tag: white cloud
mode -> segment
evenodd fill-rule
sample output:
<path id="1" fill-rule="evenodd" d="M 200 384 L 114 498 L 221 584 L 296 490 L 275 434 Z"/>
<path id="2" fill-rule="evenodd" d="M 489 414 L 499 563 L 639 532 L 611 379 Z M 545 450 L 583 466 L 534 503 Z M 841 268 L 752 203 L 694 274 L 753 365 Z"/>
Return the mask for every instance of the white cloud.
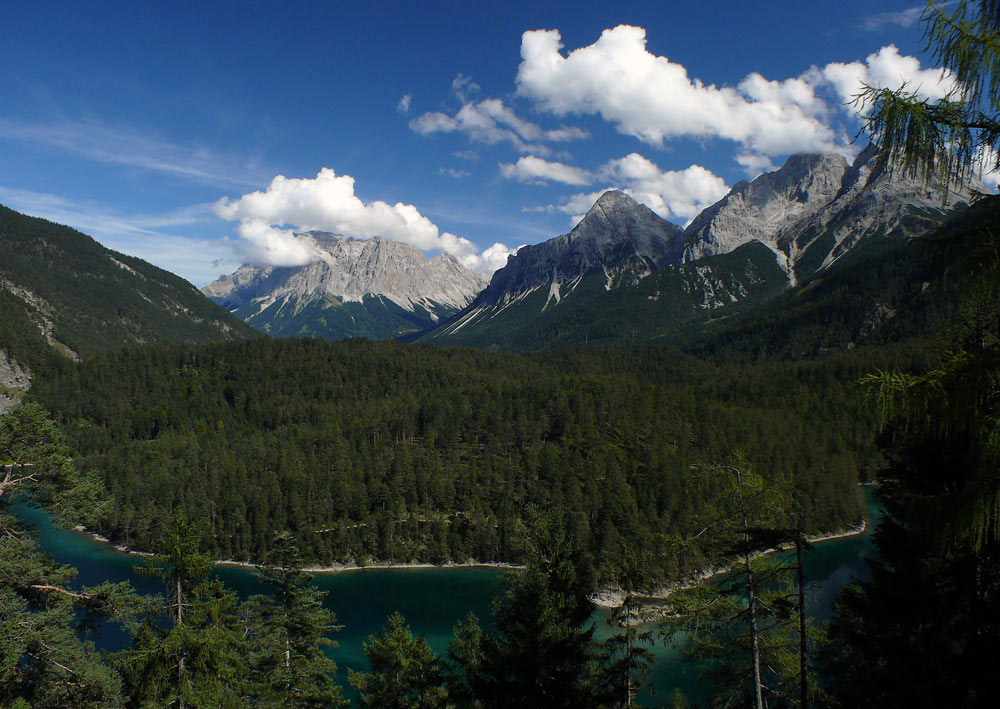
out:
<path id="1" fill-rule="evenodd" d="M 530 212 L 547 212 L 551 213 L 560 212 L 570 215 L 571 226 L 575 226 L 589 210 L 601 195 L 608 191 L 616 188 L 609 186 L 605 188 L 591 192 L 577 193 L 561 204 L 552 204 L 535 207 L 526 207 L 521 211 Z"/>
<path id="2" fill-rule="evenodd" d="M 452 81 L 451 89 L 452 93 L 464 102 L 471 95 L 479 92 L 482 88 L 470 77 L 460 72 Z"/>
<path id="3" fill-rule="evenodd" d="M 262 177 L 261 171 L 250 162 L 219 154 L 203 146 L 176 144 L 130 128 L 105 126 L 94 122 L 63 121 L 37 124 L 21 124 L 0 118 L 0 139 L 16 141 L 54 149 L 104 163 L 132 167 L 168 175 L 173 177 L 216 185 L 228 185 L 243 186 L 257 184 Z"/>
<path id="4" fill-rule="evenodd" d="M 724 180 L 702 166 L 694 165 L 679 171 L 662 170 L 647 158 L 637 153 L 632 153 L 622 158 L 611 160 L 594 172 L 561 163 L 548 161 L 532 156 L 521 157 L 516 164 L 501 164 L 501 173 L 504 177 L 531 183 L 543 183 L 547 181 L 556 181 L 578 186 L 593 184 L 599 180 L 607 182 L 621 189 L 665 218 L 690 219 L 726 194 L 728 188 Z M 558 211 L 570 214 L 576 223 L 605 190 L 575 194 L 566 203 L 538 208 L 529 208 L 529 211 Z"/>
<path id="5" fill-rule="evenodd" d="M 397 111 L 405 115 L 405 114 L 409 113 L 412 100 L 412 94 L 407 93 L 402 96 L 397 105 Z"/>
<path id="6" fill-rule="evenodd" d="M 458 179 L 463 179 L 471 176 L 471 173 L 467 171 L 459 169 L 444 167 L 439 167 L 438 173 L 443 175 Z"/>
<path id="7" fill-rule="evenodd" d="M 735 141 L 758 154 L 773 155 L 832 149 L 836 143 L 833 131 L 820 119 L 822 104 L 807 81 L 798 78 L 776 83 L 753 73 L 736 87 L 708 85 L 689 77 L 686 68 L 647 51 L 645 29 L 623 25 L 605 31 L 594 44 L 562 54 L 561 34 L 555 29 L 524 32 L 517 81 L 519 94 L 535 101 L 538 108 L 560 116 L 598 114 L 621 132 L 658 147 L 671 138 L 723 138 Z"/>
<path id="8" fill-rule="evenodd" d="M 506 265 L 509 256 L 517 253 L 524 244 L 518 246 L 512 249 L 508 249 L 503 243 L 495 243 L 481 253 L 481 261 L 477 269 L 484 273 L 491 274 Z"/>
<path id="9" fill-rule="evenodd" d="M 662 171 L 656 164 L 635 152 L 624 157 L 607 163 L 601 172 L 604 176 L 626 186 L 626 192 L 664 218 L 678 217 L 690 220 L 708 206 L 722 198 L 729 191 L 725 181 L 702 166 L 692 165 L 682 171 Z"/>
<path id="10" fill-rule="evenodd" d="M 561 127 L 557 129 L 543 129 L 538 124 L 522 119 L 499 99 L 490 98 L 477 102 L 466 102 L 453 116 L 440 112 L 426 112 L 410 121 L 410 128 L 423 136 L 440 133 L 463 132 L 470 140 L 487 144 L 509 142 L 518 152 L 532 152 L 546 154 L 552 152 L 542 143 L 549 142 L 562 142 L 586 138 L 589 133 L 577 127 Z"/>
<path id="11" fill-rule="evenodd" d="M 576 186 L 587 185 L 593 182 L 594 176 L 586 170 L 558 162 L 550 162 L 532 155 L 519 158 L 516 164 L 506 163 L 500 163 L 500 172 L 503 177 L 529 183 L 539 183 L 553 181 Z"/>
<path id="12" fill-rule="evenodd" d="M 412 205 L 399 202 L 392 205 L 382 201 L 363 202 L 354 192 L 354 178 L 348 175 L 336 175 L 332 169 L 322 168 L 315 178 L 289 178 L 277 175 L 265 190 L 246 194 L 234 202 L 224 198 L 213 205 L 213 211 L 223 219 L 239 222 L 238 233 L 242 240 L 234 245 L 243 258 L 259 263 L 287 266 L 307 264 L 317 258 L 304 241 L 295 236 L 296 232 L 323 230 L 360 238 L 380 236 L 412 244 L 422 250 L 442 250 L 454 256 L 470 268 L 482 269 L 483 259 L 471 241 L 447 232 L 443 232 Z"/>
<path id="13" fill-rule="evenodd" d="M 461 159 L 474 162 L 478 162 L 481 158 L 478 152 L 474 150 L 461 150 L 452 152 L 452 156 Z"/>
<path id="14" fill-rule="evenodd" d="M 741 165 L 749 178 L 752 179 L 764 172 L 777 170 L 777 166 L 772 161 L 769 157 L 749 152 L 736 154 L 735 160 Z"/>
<path id="15" fill-rule="evenodd" d="M 905 84 L 907 89 L 928 100 L 942 99 L 957 88 L 954 76 L 950 71 L 937 68 L 922 69 L 920 61 L 916 57 L 901 55 L 895 45 L 888 45 L 869 55 L 864 62 L 857 61 L 849 63 L 831 63 L 819 70 L 816 79 L 826 81 L 832 86 L 841 102 L 849 105 L 865 85 L 880 88 L 898 89 Z M 853 106 L 850 110 L 863 112 L 863 106 Z"/>

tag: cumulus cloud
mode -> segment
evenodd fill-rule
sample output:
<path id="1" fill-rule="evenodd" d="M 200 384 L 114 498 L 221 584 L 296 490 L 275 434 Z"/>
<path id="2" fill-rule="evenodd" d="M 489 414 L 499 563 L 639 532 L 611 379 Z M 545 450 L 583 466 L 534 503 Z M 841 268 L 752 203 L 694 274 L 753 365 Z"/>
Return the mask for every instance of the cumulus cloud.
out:
<path id="1" fill-rule="evenodd" d="M 807 81 L 798 78 L 780 82 L 768 81 L 758 75 L 750 75 L 737 87 L 708 85 L 689 76 L 686 67 L 646 51 L 646 33 L 643 28 L 623 25 L 605 31 L 594 44 L 562 54 L 561 34 L 556 30 L 536 30 L 523 33 L 517 83 L 519 94 L 534 101 L 538 108 L 559 116 L 597 114 L 626 134 L 658 147 L 674 137 L 730 139 L 759 154 L 772 155 L 831 149 L 836 144 L 834 132 L 820 119 L 822 104 Z"/>
<path id="2" fill-rule="evenodd" d="M 467 102 L 453 115 L 440 112 L 427 112 L 411 120 L 409 128 L 422 135 L 458 132 L 463 133 L 472 141 L 488 144 L 507 142 L 520 152 L 532 152 L 548 154 L 552 151 L 542 143 L 549 142 L 562 142 L 586 138 L 589 133 L 577 127 L 562 127 L 555 129 L 544 129 L 535 123 L 522 119 L 499 99 L 490 98 L 477 102 Z"/>
<path id="3" fill-rule="evenodd" d="M 409 113 L 412 100 L 412 94 L 407 93 L 402 96 L 397 105 L 397 111 L 405 115 Z"/>
<path id="4" fill-rule="evenodd" d="M 475 162 L 479 161 L 481 158 L 478 152 L 474 150 L 461 150 L 452 152 L 452 156 L 464 160 Z"/>
<path id="5" fill-rule="evenodd" d="M 318 259 L 306 241 L 296 236 L 297 231 L 323 230 L 360 238 L 380 236 L 412 244 L 422 250 L 441 250 L 454 256 L 470 268 L 482 269 L 483 259 L 471 241 L 447 232 L 443 232 L 412 205 L 399 202 L 391 205 L 379 200 L 366 203 L 355 195 L 354 178 L 348 175 L 336 175 L 332 169 L 322 168 L 315 178 L 289 178 L 277 175 L 265 190 L 246 194 L 234 201 L 224 198 L 212 205 L 214 213 L 225 220 L 240 222 L 237 231 L 242 240 L 234 246 L 245 260 L 277 266 L 303 265 Z"/>
<path id="6" fill-rule="evenodd" d="M 928 100 L 942 99 L 957 88 L 955 77 L 949 70 L 937 68 L 921 68 L 921 63 L 916 57 L 901 55 L 895 45 L 888 45 L 869 55 L 864 62 L 857 61 L 849 63 L 831 63 L 813 73 L 814 81 L 824 80 L 832 86 L 842 103 L 853 104 L 854 98 L 866 85 L 878 88 L 898 89 L 905 84 L 907 89 Z M 865 107 L 852 105 L 851 109 L 860 113 L 865 112 Z"/>
<path id="7" fill-rule="evenodd" d="M 607 189 L 620 188 L 665 218 L 690 219 L 726 194 L 728 188 L 724 180 L 702 166 L 694 165 L 679 171 L 663 170 L 649 159 L 637 153 L 632 153 L 621 158 L 610 160 L 594 172 L 557 162 L 552 162 L 533 156 L 521 157 L 516 164 L 501 164 L 501 173 L 504 177 L 531 183 L 554 181 L 581 186 L 603 181 L 611 185 Z M 575 224 L 605 190 L 586 192 L 574 195 L 565 203 L 532 208 L 527 211 L 547 211 L 564 212 L 572 216 Z"/>
<path id="8" fill-rule="evenodd" d="M 477 269 L 484 273 L 491 274 L 506 265 L 509 256 L 516 254 L 524 244 L 518 246 L 512 249 L 510 249 L 501 243 L 494 243 L 492 246 L 484 250 L 480 256 L 480 263 Z"/>
<path id="9" fill-rule="evenodd" d="M 729 191 L 725 181 L 702 166 L 694 165 L 679 171 L 664 171 L 651 161 L 635 152 L 624 157 L 607 163 L 602 170 L 603 175 L 619 184 L 624 184 L 628 193 L 639 202 L 643 203 L 665 218 L 678 217 L 690 220 L 707 207 L 720 199 Z"/>
<path id="10" fill-rule="evenodd" d="M 586 170 L 558 162 L 551 162 L 533 155 L 520 157 L 517 163 L 500 163 L 500 169 L 501 175 L 506 178 L 531 183 L 542 183 L 551 181 L 578 186 L 592 184 L 594 176 Z"/>

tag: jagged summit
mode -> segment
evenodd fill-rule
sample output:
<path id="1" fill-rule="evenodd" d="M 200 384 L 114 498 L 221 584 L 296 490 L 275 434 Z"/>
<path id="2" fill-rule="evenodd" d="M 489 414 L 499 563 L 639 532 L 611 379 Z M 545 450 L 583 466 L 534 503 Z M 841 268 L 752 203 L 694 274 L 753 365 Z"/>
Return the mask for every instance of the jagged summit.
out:
<path id="1" fill-rule="evenodd" d="M 814 270 L 829 263 L 866 236 L 892 231 L 920 212 L 928 210 L 939 212 L 946 209 L 943 186 L 934 183 L 928 184 L 889 171 L 874 171 L 875 148 L 868 146 L 850 165 L 842 155 L 834 153 L 792 155 L 779 170 L 761 175 L 749 183 L 743 181 L 735 185 L 725 197 L 702 212 L 685 230 L 684 262 L 712 255 L 727 253 L 752 240 L 760 241 L 774 251 L 779 261 L 792 276 L 797 272 Z M 968 192 L 953 185 L 948 189 L 949 205 L 968 200 Z"/>
<path id="2" fill-rule="evenodd" d="M 519 349 L 600 342 L 620 342 L 645 327 L 652 337 L 667 337 L 672 327 L 698 319 L 699 314 L 751 298 L 771 298 L 815 271 L 825 268 L 864 239 L 884 235 L 904 236 L 922 233 L 940 223 L 950 208 L 942 199 L 947 190 L 874 168 L 874 148 L 867 148 L 852 163 L 837 153 L 792 155 L 780 169 L 734 184 L 727 195 L 697 216 L 684 231 L 666 221 L 619 190 L 605 191 L 571 232 L 519 250 L 469 307 L 426 337 L 435 342 Z M 968 193 L 951 185 L 948 205 L 968 200 Z"/>
<path id="3" fill-rule="evenodd" d="M 607 276 L 609 284 L 627 274 L 638 277 L 664 265 L 683 247 L 680 228 L 658 216 L 651 210 L 620 191 L 613 190 L 603 193 L 580 222 L 568 233 L 539 244 L 522 247 L 508 262 L 506 266 L 495 273 L 488 287 L 476 301 L 476 305 L 497 304 L 541 287 L 549 287 L 555 302 L 587 272 L 600 269 Z"/>
<path id="4" fill-rule="evenodd" d="M 466 306 L 487 283 L 485 277 L 466 268 L 448 253 L 429 259 L 414 246 L 384 238 L 356 239 L 325 232 L 309 232 L 299 235 L 316 252 L 316 260 L 303 266 L 285 267 L 242 265 L 232 276 L 224 276 L 202 289 L 206 296 L 234 312 L 255 327 L 277 334 L 316 334 L 334 339 L 351 336 L 391 337 L 433 325 L 441 316 L 450 314 Z M 335 317 L 330 309 L 353 305 Z M 332 318 L 341 321 L 335 328 L 329 325 Z M 310 318 L 326 321 L 314 325 Z M 373 331 L 372 318 L 380 322 Z M 294 322 L 294 330 L 288 331 L 289 324 Z M 391 317 L 382 312 L 388 308 Z"/>

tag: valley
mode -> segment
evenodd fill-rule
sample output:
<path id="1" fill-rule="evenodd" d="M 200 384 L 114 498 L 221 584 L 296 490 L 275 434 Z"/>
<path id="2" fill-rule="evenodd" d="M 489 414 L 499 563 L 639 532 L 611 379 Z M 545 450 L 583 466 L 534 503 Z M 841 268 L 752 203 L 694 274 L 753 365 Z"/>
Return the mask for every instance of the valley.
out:
<path id="1" fill-rule="evenodd" d="M 591 709 L 994 707 L 1000 624 L 1000 2 L 811 4 L 667 3 L 341 4 L 161 5 L 0 4 L 0 602 L 0 708 Z"/>

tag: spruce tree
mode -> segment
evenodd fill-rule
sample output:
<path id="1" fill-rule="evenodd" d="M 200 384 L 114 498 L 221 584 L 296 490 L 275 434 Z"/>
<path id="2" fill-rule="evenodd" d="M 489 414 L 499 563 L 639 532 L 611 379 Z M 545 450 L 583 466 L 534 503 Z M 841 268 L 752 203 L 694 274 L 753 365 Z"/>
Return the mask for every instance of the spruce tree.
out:
<path id="1" fill-rule="evenodd" d="M 327 594 L 311 583 L 312 575 L 305 572 L 300 552 L 289 532 L 275 534 L 266 562 L 257 573 L 257 577 L 271 588 L 271 594 L 254 596 L 247 600 L 251 690 L 255 705 L 283 707 L 335 707 L 348 705 L 334 679 L 337 669 L 336 665 L 324 652 L 324 647 L 337 647 L 330 636 L 341 629 L 333 612 L 322 605 Z"/>

